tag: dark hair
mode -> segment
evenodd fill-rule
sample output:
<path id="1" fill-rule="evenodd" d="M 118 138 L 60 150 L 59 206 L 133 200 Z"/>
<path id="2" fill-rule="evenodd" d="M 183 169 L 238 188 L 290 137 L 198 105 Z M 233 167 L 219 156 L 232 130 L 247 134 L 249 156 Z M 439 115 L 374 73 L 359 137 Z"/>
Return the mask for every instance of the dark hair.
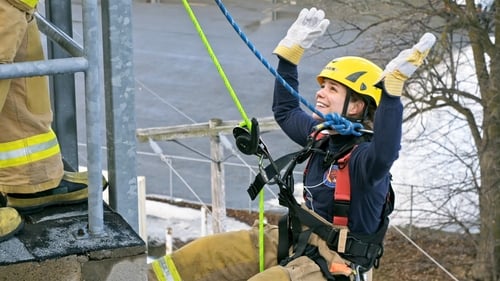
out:
<path id="1" fill-rule="evenodd" d="M 375 112 L 377 107 L 375 101 L 370 97 L 366 95 L 362 95 L 348 88 L 348 91 L 350 91 L 350 101 L 356 102 L 357 101 L 363 101 L 364 103 L 363 116 L 356 116 L 356 119 L 360 119 L 363 120 L 362 123 L 365 128 L 370 130 L 373 129 L 373 124 L 375 116 Z"/>

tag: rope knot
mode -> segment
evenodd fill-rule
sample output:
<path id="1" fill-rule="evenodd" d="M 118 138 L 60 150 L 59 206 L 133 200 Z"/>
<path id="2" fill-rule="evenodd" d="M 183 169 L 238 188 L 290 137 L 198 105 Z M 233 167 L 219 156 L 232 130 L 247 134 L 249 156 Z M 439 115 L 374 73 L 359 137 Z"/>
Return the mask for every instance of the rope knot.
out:
<path id="1" fill-rule="evenodd" d="M 351 135 L 360 136 L 363 134 L 359 131 L 364 128 L 361 123 L 352 122 L 337 113 L 329 113 L 325 115 L 325 122 L 322 124 L 326 127 L 329 127 L 336 131 L 342 135 Z"/>

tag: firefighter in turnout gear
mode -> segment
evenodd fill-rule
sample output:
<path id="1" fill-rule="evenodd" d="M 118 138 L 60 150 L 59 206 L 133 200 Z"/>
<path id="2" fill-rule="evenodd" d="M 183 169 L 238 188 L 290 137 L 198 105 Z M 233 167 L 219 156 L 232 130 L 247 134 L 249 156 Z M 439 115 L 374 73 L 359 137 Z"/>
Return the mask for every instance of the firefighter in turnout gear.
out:
<path id="1" fill-rule="evenodd" d="M 19 213 L 38 211 L 50 205 L 75 203 L 87 200 L 87 178 L 86 173 L 80 173 L 69 167 L 64 167 L 57 138 L 51 127 L 52 117 L 47 77 L 42 76 L 0 79 L 0 191 L 7 206 L 0 208 L 0 241 L 8 239 L 22 228 L 23 221 Z M 44 56 L 40 35 L 34 15 L 38 0 L 0 0 L 0 63 L 5 64 L 43 60 Z"/>
<path id="2" fill-rule="evenodd" d="M 297 163 L 308 160 L 303 178 L 304 188 L 304 203 L 298 204 L 293 197 L 293 180 L 284 177 L 277 181 L 280 188 L 280 204 L 288 207 L 289 212 L 277 226 L 267 224 L 264 229 L 265 271 L 259 272 L 258 230 L 255 225 L 250 231 L 230 232 L 199 238 L 171 254 L 154 261 L 148 275 L 150 280 L 218 281 L 223 280 L 284 280 L 369 280 L 372 267 L 376 267 L 383 252 L 383 239 L 389 223 L 388 215 L 392 210 L 394 198 L 390 184 L 390 170 L 399 153 L 402 131 L 402 118 L 403 108 L 400 98 L 405 82 L 423 62 L 436 39 L 432 34 L 425 34 L 413 48 L 405 50 L 389 63 L 384 71 L 369 60 L 360 57 L 350 56 L 336 58 L 327 63 L 316 79 L 320 86 L 315 97 L 315 108 L 318 112 L 311 115 L 300 108 L 299 99 L 291 93 L 276 79 L 272 109 L 275 119 L 289 138 L 303 147 L 286 167 L 293 167 Z M 324 33 L 329 24 L 322 9 L 302 9 L 298 17 L 273 52 L 279 57 L 278 72 L 296 91 L 299 87 L 297 66 L 305 50 Z M 341 131 L 332 128 L 331 120 L 347 120 L 356 130 Z M 249 190 L 256 188 L 250 194 L 256 195 L 266 181 L 254 182 Z"/>

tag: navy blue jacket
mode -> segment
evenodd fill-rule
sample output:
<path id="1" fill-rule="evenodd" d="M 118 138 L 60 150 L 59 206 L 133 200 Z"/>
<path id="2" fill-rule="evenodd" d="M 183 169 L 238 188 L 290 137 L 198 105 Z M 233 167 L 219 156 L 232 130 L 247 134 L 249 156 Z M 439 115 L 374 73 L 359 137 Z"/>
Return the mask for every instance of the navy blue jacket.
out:
<path id="1" fill-rule="evenodd" d="M 365 142 L 360 144 L 353 150 L 349 164 L 351 188 L 351 203 L 348 216 L 350 232 L 366 234 L 371 234 L 376 232 L 381 222 L 383 208 L 389 188 L 390 180 L 390 169 L 393 163 L 397 158 L 401 146 L 402 116 L 403 109 L 400 98 L 387 95 L 384 90 L 379 106 L 376 111 L 374 125 L 374 134 L 371 142 Z M 312 133 L 313 127 L 319 123 L 308 113 L 301 109 L 298 99 L 286 90 L 280 83 L 275 81 L 274 96 L 272 109 L 277 122 L 290 139 L 302 146 L 306 145 L 308 136 Z M 305 175 L 304 182 L 304 197 L 306 201 L 306 205 L 327 220 L 332 222 L 333 214 L 333 204 L 334 182 L 327 180 L 330 167 L 324 167 L 323 162 L 324 154 L 312 154 L 308 166 L 308 171 Z M 297 92 L 299 84 L 298 79 L 297 67 L 285 60 L 280 59 L 277 71 Z M 329 143 L 329 150 L 334 153 L 353 138 L 352 136 L 333 135 Z"/>

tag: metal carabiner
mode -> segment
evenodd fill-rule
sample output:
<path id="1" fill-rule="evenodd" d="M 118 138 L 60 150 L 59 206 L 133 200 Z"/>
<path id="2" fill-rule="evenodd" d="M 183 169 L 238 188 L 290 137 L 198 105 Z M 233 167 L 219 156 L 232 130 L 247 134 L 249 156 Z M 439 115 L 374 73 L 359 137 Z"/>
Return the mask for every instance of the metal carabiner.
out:
<path id="1" fill-rule="evenodd" d="M 354 266 L 355 276 L 355 281 L 362 281 L 365 279 L 360 275 L 362 275 L 359 270 L 360 269 L 360 265 L 356 265 Z"/>

